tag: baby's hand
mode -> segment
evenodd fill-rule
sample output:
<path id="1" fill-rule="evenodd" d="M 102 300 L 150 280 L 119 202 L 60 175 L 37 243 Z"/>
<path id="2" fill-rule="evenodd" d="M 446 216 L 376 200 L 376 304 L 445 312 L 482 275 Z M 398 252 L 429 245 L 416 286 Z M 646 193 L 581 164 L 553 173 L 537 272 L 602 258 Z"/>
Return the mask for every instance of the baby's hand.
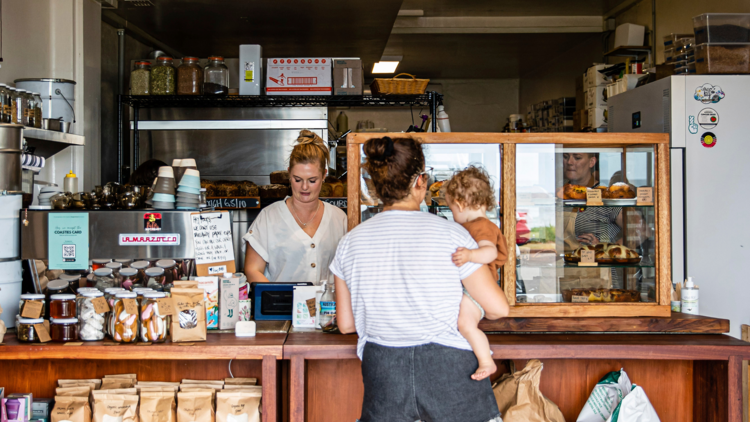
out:
<path id="1" fill-rule="evenodd" d="M 456 251 L 452 256 L 452 260 L 455 265 L 459 267 L 463 265 L 471 260 L 471 250 L 461 247 L 456 250 Z"/>

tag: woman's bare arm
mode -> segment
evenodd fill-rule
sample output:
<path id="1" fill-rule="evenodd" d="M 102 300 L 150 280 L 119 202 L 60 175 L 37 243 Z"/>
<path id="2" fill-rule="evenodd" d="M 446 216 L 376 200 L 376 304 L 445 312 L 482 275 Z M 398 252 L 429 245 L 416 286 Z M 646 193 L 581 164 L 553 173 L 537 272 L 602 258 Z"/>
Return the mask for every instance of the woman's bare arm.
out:
<path id="1" fill-rule="evenodd" d="M 244 268 L 246 276 L 249 282 L 267 282 L 269 281 L 264 274 L 267 263 L 249 244 L 247 244 Z"/>
<path id="2" fill-rule="evenodd" d="M 495 280 L 487 266 L 483 265 L 468 277 L 462 280 L 464 286 L 469 293 L 482 307 L 485 311 L 487 319 L 494 320 L 508 315 L 509 311 L 509 306 L 505 295 Z"/>
<path id="3" fill-rule="evenodd" d="M 346 282 L 337 276 L 334 276 L 335 283 L 336 303 L 336 318 L 339 331 L 344 334 L 354 333 L 356 330 L 351 301 L 351 296 Z"/>

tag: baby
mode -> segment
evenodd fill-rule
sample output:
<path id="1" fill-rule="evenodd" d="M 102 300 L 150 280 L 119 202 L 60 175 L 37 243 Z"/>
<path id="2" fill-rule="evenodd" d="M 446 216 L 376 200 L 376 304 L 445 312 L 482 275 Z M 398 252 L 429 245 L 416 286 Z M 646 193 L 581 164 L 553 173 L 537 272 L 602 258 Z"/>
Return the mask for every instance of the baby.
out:
<path id="1" fill-rule="evenodd" d="M 468 262 L 488 265 L 496 280 L 498 279 L 498 270 L 506 261 L 508 256 L 505 238 L 499 228 L 486 217 L 487 211 L 495 208 L 496 201 L 488 174 L 481 168 L 470 166 L 468 168 L 455 174 L 445 185 L 445 198 L 455 221 L 467 229 L 478 245 L 477 249 L 458 248 L 452 256 L 453 263 L 459 267 Z M 497 369 L 492 357 L 487 336 L 478 328 L 478 324 L 485 314 L 484 310 L 464 288 L 464 295 L 461 302 L 458 323 L 459 330 L 471 346 L 478 360 L 479 365 L 477 370 L 471 377 L 475 380 L 481 380 L 490 376 Z"/>

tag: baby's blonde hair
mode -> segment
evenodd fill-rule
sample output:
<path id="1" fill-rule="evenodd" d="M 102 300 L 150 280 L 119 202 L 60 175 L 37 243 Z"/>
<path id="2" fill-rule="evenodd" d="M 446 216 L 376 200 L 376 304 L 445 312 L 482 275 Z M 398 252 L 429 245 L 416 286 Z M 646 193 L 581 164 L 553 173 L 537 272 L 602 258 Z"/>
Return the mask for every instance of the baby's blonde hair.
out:
<path id="1" fill-rule="evenodd" d="M 464 170 L 457 173 L 445 184 L 445 194 L 453 201 L 471 209 L 477 209 L 484 207 L 491 211 L 497 204 L 495 197 L 493 188 L 488 174 L 484 169 L 474 166 L 469 166 Z"/>

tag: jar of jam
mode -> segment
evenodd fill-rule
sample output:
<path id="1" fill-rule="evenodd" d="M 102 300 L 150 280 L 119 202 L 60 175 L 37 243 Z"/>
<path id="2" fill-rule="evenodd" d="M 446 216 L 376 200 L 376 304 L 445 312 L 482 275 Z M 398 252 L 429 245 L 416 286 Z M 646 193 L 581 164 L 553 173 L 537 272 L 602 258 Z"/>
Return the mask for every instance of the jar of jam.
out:
<path id="1" fill-rule="evenodd" d="M 44 315 L 44 308 L 46 305 L 46 299 L 45 295 L 41 294 L 23 294 L 20 296 L 19 307 L 19 311 L 18 315 L 22 315 L 24 311 L 24 308 L 28 302 L 41 302 L 42 306 L 42 314 L 38 316 Z"/>
<path id="2" fill-rule="evenodd" d="M 120 270 L 122 269 L 122 263 L 116 262 L 111 262 L 107 264 L 106 263 L 106 268 L 108 268 L 112 270 L 112 275 L 114 278 L 115 282 L 114 287 L 121 287 L 122 278 L 120 274 Z"/>
<path id="3" fill-rule="evenodd" d="M 145 272 L 147 278 L 146 287 L 150 287 L 156 291 L 163 291 L 164 287 L 165 279 L 165 270 L 162 268 L 157 267 L 153 268 L 148 268 Z"/>
<path id="4" fill-rule="evenodd" d="M 63 342 L 74 341 L 78 339 L 78 318 L 66 318 L 62 319 L 50 319 L 50 337 L 53 342 Z"/>
<path id="5" fill-rule="evenodd" d="M 120 270 L 121 280 L 121 287 L 127 290 L 132 290 L 135 288 L 141 286 L 140 281 L 137 276 L 138 276 L 138 270 L 131 268 L 124 268 Z"/>
<path id="6" fill-rule="evenodd" d="M 169 325 L 169 315 L 160 312 L 157 300 L 166 297 L 166 294 L 162 292 L 144 292 L 140 307 L 141 311 L 141 340 L 145 342 L 150 342 L 161 343 L 166 341 L 167 328 Z"/>
<path id="7" fill-rule="evenodd" d="M 112 269 L 108 268 L 100 268 L 94 271 L 94 273 L 96 280 L 95 288 L 101 291 L 104 291 L 109 288 L 119 286 L 115 286 L 115 280 L 112 273 Z"/>
<path id="8" fill-rule="evenodd" d="M 176 261 L 171 259 L 157 260 L 156 267 L 164 269 L 164 274 L 165 278 L 163 284 L 165 290 L 169 291 L 173 285 L 174 281 L 180 279 L 179 274 L 179 270 Z"/>
<path id="9" fill-rule="evenodd" d="M 112 262 L 111 259 L 95 259 L 93 260 L 92 261 L 92 271 L 96 271 L 97 269 L 104 268 L 106 264 Z"/>
<path id="10" fill-rule="evenodd" d="M 38 334 L 37 336 L 35 325 L 44 323 L 44 320 L 42 318 L 36 319 L 32 319 L 22 318 L 19 319 L 16 333 L 17 333 L 17 338 L 19 342 L 38 343 L 39 341 Z"/>
<path id="11" fill-rule="evenodd" d="M 68 294 L 72 293 L 69 288 L 69 282 L 62 280 L 51 280 L 47 285 L 46 299 L 45 310 L 45 319 L 50 319 L 50 310 L 51 296 L 59 294 Z"/>
<path id="12" fill-rule="evenodd" d="M 94 305 L 92 301 L 97 298 L 104 297 L 103 293 L 96 289 L 93 291 L 88 291 L 84 292 L 78 297 L 77 302 L 79 329 L 79 338 L 84 341 L 96 341 L 103 340 L 105 336 L 105 326 L 107 313 L 96 313 Z"/>
<path id="13" fill-rule="evenodd" d="M 110 317 L 109 328 L 115 342 L 124 343 L 132 343 L 137 342 L 138 338 L 139 319 L 138 310 L 133 314 L 127 312 L 125 308 L 125 304 L 124 300 L 129 299 L 136 299 L 138 295 L 134 292 L 129 292 L 120 292 L 116 295 Z"/>
<path id="14" fill-rule="evenodd" d="M 145 261 L 136 261 L 131 264 L 130 268 L 136 269 L 138 272 L 139 283 L 145 287 L 147 283 L 147 277 L 145 272 L 150 266 L 150 262 L 143 260 Z"/>
<path id="15" fill-rule="evenodd" d="M 72 294 L 57 294 L 50 297 L 50 319 L 59 319 L 76 318 L 76 296 Z"/>

